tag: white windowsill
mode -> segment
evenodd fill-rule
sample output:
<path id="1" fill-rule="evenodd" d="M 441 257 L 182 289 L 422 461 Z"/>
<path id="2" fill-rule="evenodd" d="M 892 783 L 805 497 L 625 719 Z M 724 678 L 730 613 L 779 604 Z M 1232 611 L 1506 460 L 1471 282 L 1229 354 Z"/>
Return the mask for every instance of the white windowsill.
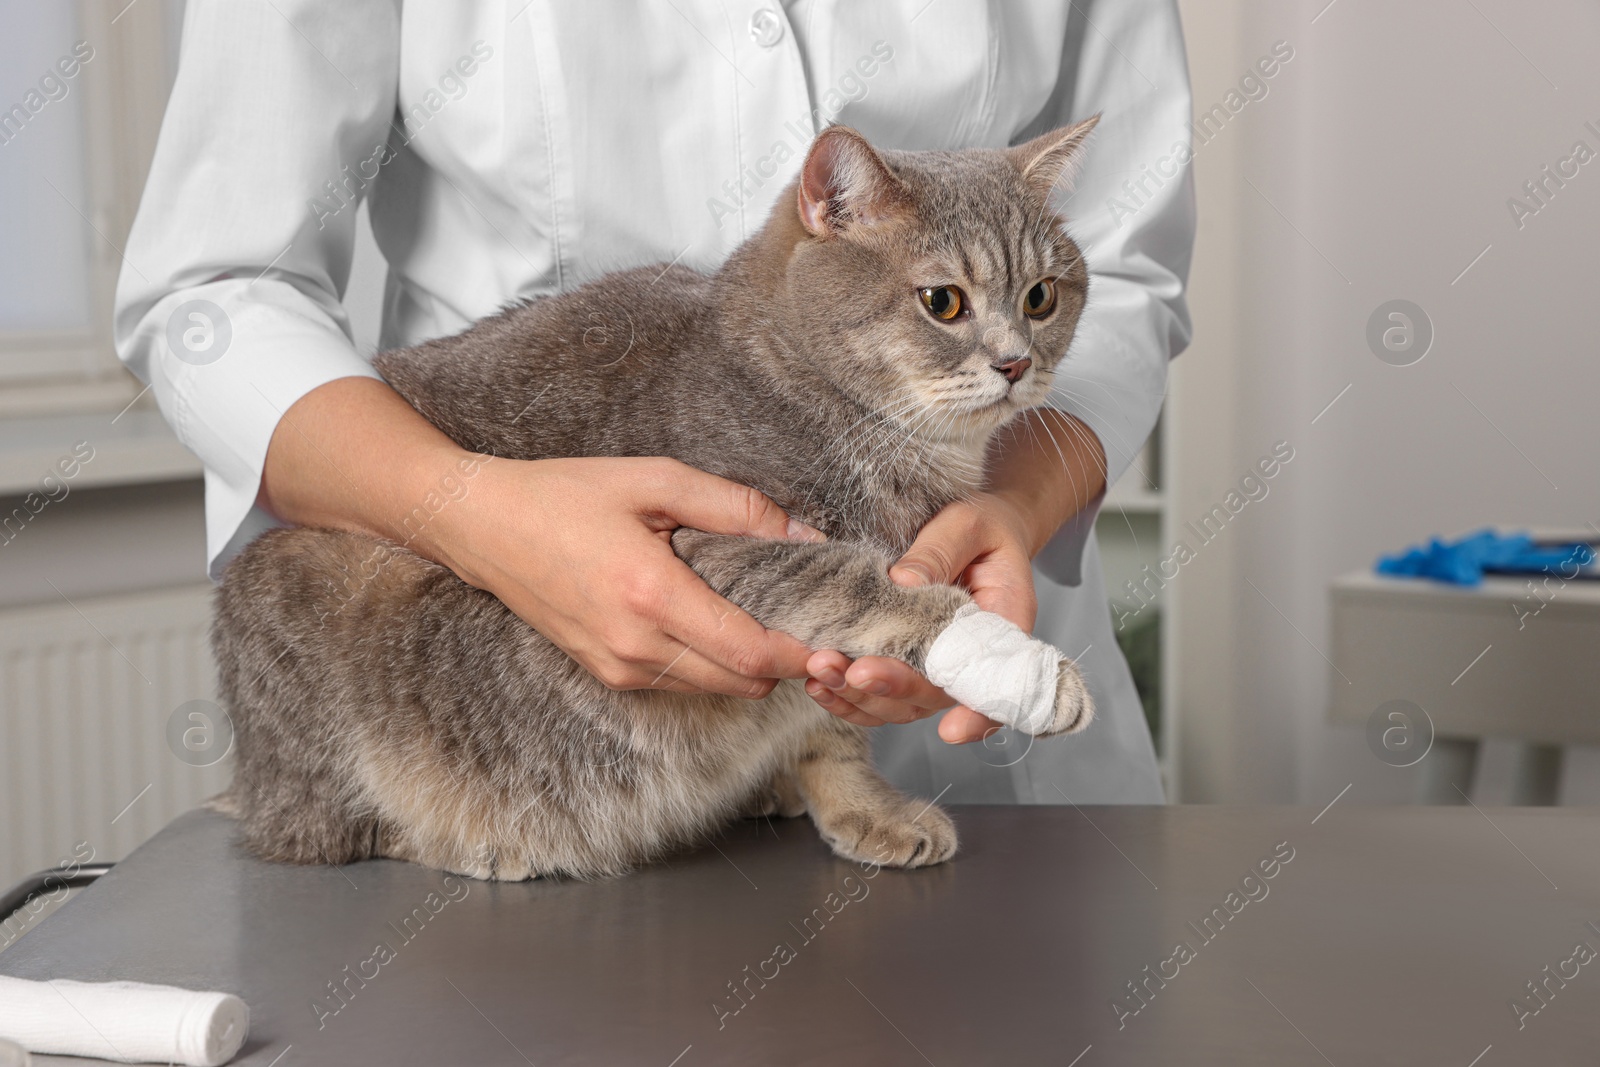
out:
<path id="1" fill-rule="evenodd" d="M 178 441 L 158 411 L 130 410 L 117 417 L 104 413 L 0 419 L 0 496 L 15 496 L 41 489 L 41 480 L 48 474 L 59 478 L 58 461 L 72 457 L 75 445 L 86 441 L 94 450 L 92 460 L 81 465 L 69 484 L 74 488 L 146 484 L 200 478 L 203 465 Z"/>

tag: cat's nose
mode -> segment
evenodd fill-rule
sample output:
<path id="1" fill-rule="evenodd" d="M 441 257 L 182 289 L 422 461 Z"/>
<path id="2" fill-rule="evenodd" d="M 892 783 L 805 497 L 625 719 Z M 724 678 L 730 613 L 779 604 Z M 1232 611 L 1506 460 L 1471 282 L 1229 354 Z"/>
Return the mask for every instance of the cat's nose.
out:
<path id="1" fill-rule="evenodd" d="M 1018 381 L 1030 366 L 1032 362 L 1031 358 L 1023 357 L 1018 359 L 991 364 L 994 369 L 1002 374 L 1008 382 L 1014 383 Z"/>

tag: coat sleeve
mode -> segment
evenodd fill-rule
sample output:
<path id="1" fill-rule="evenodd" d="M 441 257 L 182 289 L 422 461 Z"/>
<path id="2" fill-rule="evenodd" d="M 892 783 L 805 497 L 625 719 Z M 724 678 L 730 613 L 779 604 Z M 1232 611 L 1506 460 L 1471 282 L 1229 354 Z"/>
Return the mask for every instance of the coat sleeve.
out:
<path id="1" fill-rule="evenodd" d="M 1165 395 L 1168 361 L 1187 345 L 1191 330 L 1184 294 L 1194 234 L 1190 89 L 1183 38 L 1175 0 L 1075 0 L 1068 28 L 1060 84 L 1032 134 L 1098 113 L 1103 116 L 1086 149 L 1083 166 L 1072 188 L 1058 191 L 1058 206 L 1086 257 L 1090 275 L 1089 300 L 1068 355 L 1059 371 L 1051 405 L 1082 420 L 1098 437 L 1106 453 L 1108 486 L 1129 468 L 1153 428 Z M 1104 495 L 1066 523 L 1035 561 L 1042 574 L 1062 584 L 1078 585 L 1083 548 Z"/>
<path id="2" fill-rule="evenodd" d="M 115 340 L 121 361 L 150 387 L 168 423 L 205 466 L 208 562 L 214 577 L 230 554 L 273 521 L 255 505 L 268 444 L 283 412 L 304 394 L 334 378 L 378 375 L 355 350 L 341 301 L 353 253 L 358 202 L 388 158 L 387 141 L 395 106 L 399 51 L 399 0 L 190 0 L 186 11 L 179 67 L 146 186 L 121 269 L 116 297 Z"/>

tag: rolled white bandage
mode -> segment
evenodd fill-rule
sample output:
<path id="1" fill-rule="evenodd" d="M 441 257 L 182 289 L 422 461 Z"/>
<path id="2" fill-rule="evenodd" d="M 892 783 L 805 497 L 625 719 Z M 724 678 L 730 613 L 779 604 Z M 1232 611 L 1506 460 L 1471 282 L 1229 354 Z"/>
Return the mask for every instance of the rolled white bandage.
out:
<path id="1" fill-rule="evenodd" d="M 1037 640 L 1006 619 L 969 603 L 958 610 L 951 623 L 933 642 L 926 657 L 926 677 L 968 707 L 1031 735 L 1043 731 L 1053 722 L 1062 654 L 1055 647 Z"/>
<path id="2" fill-rule="evenodd" d="M 68 980 L 36 981 L 0 976 L 0 1035 L 33 1052 L 89 1057 L 124 1062 L 183 1064 L 193 1067 L 219 1067 L 233 1058 L 249 1033 L 249 1008 L 235 995 L 131 982 L 86 983 Z"/>

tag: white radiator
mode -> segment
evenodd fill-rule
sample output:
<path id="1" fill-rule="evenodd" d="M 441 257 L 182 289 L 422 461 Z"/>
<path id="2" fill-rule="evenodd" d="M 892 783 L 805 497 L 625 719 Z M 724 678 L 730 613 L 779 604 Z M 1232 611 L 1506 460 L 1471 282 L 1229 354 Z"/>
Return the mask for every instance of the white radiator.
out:
<path id="1" fill-rule="evenodd" d="M 91 848 L 95 862 L 117 861 L 174 817 L 227 786 L 232 759 L 221 757 L 204 718 L 191 718 L 191 712 L 214 717 L 215 677 L 207 640 L 212 585 L 206 584 L 0 610 L 0 889 L 28 874 L 75 858 L 82 863 Z M 194 701 L 181 715 L 176 744 L 169 743 L 169 721 L 179 708 Z M 0 948 L 13 940 L 15 921 L 0 936 Z"/>

